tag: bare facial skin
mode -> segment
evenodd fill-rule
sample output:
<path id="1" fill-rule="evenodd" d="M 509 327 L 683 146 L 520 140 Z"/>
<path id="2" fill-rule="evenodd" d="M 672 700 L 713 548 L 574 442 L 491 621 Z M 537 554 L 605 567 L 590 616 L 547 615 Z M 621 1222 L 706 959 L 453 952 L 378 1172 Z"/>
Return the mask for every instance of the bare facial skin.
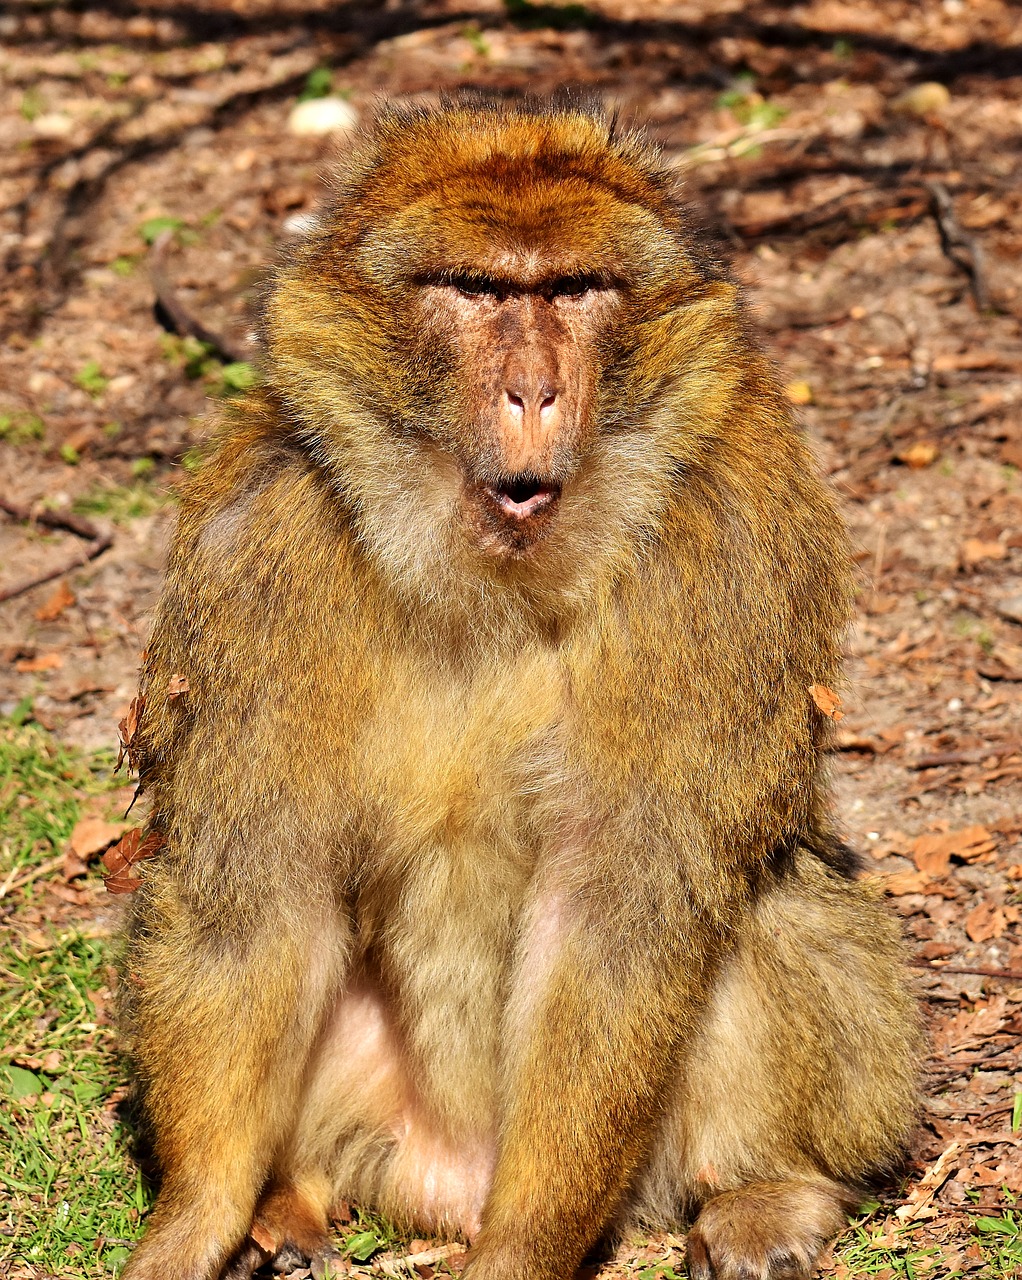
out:
<path id="1" fill-rule="evenodd" d="M 871 1178 L 896 1164 L 914 1113 L 918 1031 L 895 926 L 832 832 L 818 766 L 829 728 L 808 688 L 836 684 L 852 589 L 845 536 L 771 367 L 750 339 L 736 285 L 699 244 L 652 147 L 593 112 L 503 105 L 384 114 L 347 165 L 318 228 L 279 265 L 264 314 L 265 384 L 222 409 L 218 449 L 184 489 L 177 537 L 143 670 L 138 734 L 131 745 L 161 851 L 141 864 L 124 964 L 125 1022 L 162 1181 L 156 1206 L 124 1280 L 248 1280 L 264 1264 L 336 1265 L 328 1224 L 337 1201 L 365 1206 L 410 1229 L 469 1241 L 466 1280 L 570 1280 L 588 1251 L 636 1227 L 687 1229 L 693 1280 L 788 1280 L 807 1276 Z"/>
<path id="2" fill-rule="evenodd" d="M 449 342 L 473 437 L 487 448 L 482 458 L 466 459 L 463 469 L 467 519 L 484 551 L 495 556 L 521 556 L 551 530 L 566 479 L 577 469 L 579 450 L 590 433 L 596 409 L 597 351 L 619 308 L 619 293 L 592 275 L 554 273 L 535 281 L 512 269 L 498 277 L 455 267 L 422 289 L 420 302 L 423 333 Z"/>

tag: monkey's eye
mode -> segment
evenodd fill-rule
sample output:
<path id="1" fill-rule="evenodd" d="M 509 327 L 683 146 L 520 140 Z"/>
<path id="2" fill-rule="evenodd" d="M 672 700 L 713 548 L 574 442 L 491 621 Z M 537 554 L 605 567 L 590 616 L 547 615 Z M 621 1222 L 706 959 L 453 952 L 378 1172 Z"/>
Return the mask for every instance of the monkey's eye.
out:
<path id="1" fill-rule="evenodd" d="M 559 277 L 547 283 L 543 290 L 544 296 L 551 300 L 563 297 L 580 297 L 600 287 L 600 281 L 593 277 L 579 274 Z"/>
<path id="2" fill-rule="evenodd" d="M 507 288 L 502 282 L 486 276 L 463 273 L 455 273 L 446 277 L 444 283 L 466 296 L 475 297 L 487 296 L 502 299 L 507 296 Z"/>

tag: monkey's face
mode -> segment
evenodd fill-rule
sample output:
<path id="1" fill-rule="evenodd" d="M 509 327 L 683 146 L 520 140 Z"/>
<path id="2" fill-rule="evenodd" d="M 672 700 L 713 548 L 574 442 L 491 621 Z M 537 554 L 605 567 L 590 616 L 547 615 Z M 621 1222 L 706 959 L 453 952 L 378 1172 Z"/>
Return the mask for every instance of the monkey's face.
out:
<path id="1" fill-rule="evenodd" d="M 597 429 L 598 394 L 610 335 L 621 306 L 621 292 L 597 273 L 548 269 L 540 275 L 507 258 L 500 274 L 477 266 L 452 268 L 428 278 L 418 286 L 418 344 L 425 356 L 423 366 L 441 371 L 430 397 L 435 433 L 453 454 L 460 476 L 459 509 L 470 537 L 488 555 L 522 557 L 557 526 L 563 492 L 576 480 L 582 458 Z"/>

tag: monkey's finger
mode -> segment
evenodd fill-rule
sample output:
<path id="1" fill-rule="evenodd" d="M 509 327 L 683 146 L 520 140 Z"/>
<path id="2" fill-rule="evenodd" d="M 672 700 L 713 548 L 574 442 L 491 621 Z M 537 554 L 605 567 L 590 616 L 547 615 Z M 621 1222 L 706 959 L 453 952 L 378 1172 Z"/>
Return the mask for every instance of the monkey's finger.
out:
<path id="1" fill-rule="evenodd" d="M 243 1244 L 234 1257 L 227 1265 L 221 1274 L 221 1280 L 251 1280 L 257 1270 L 268 1260 L 270 1255 L 250 1238 Z"/>
<path id="2" fill-rule="evenodd" d="M 313 1255 L 311 1261 L 311 1268 L 313 1280 L 329 1280 L 346 1275 L 351 1272 L 351 1266 L 333 1246 L 324 1246 Z"/>

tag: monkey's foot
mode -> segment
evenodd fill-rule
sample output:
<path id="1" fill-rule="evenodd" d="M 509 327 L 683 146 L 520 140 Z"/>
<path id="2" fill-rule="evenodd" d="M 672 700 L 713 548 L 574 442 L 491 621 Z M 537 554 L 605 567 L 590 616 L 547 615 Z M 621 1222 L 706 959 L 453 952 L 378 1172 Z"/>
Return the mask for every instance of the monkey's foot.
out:
<path id="1" fill-rule="evenodd" d="M 706 1204 L 689 1234 L 687 1244 L 688 1264 L 692 1280 L 807 1280 L 825 1244 L 844 1224 L 846 1210 L 854 1206 L 855 1198 L 844 1188 L 828 1181 L 793 1181 L 751 1184 L 736 1191 L 722 1193 Z"/>
<path id="2" fill-rule="evenodd" d="M 264 1193 L 258 1205 L 248 1236 L 222 1274 L 222 1280 L 250 1280 L 257 1270 L 269 1264 L 275 1272 L 283 1273 L 304 1265 L 310 1265 L 314 1280 L 326 1280 L 348 1274 L 350 1266 L 330 1243 L 325 1212 L 315 1203 L 313 1197 L 305 1195 L 289 1184 L 275 1184 Z"/>

